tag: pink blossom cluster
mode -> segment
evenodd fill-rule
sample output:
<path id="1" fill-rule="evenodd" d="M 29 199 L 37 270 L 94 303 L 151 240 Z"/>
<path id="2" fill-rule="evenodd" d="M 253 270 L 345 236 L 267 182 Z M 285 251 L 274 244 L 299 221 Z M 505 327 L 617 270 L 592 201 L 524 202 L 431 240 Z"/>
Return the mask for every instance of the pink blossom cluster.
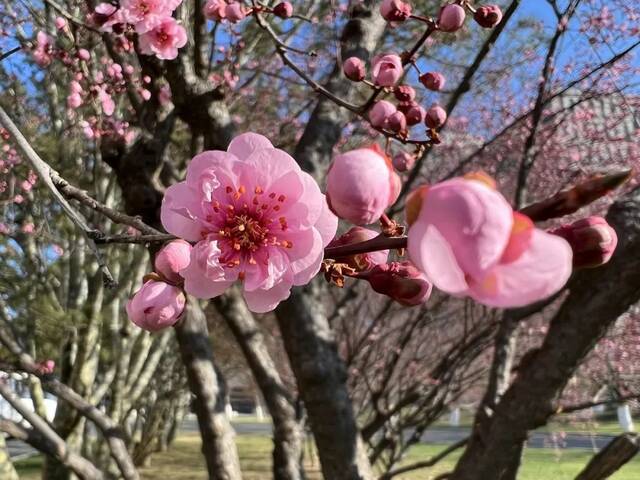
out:
<path id="1" fill-rule="evenodd" d="M 166 231 L 194 244 L 187 257 L 182 251 L 179 261 L 156 259 L 156 270 L 166 282 L 184 282 L 184 292 L 199 298 L 212 298 L 220 295 L 235 283 L 241 283 L 244 297 L 251 311 L 260 313 L 272 310 L 288 296 L 293 286 L 306 284 L 319 272 L 324 255 L 324 249 L 333 238 L 337 228 L 337 219 L 330 211 L 318 186 L 311 176 L 301 170 L 293 158 L 283 151 L 273 147 L 268 138 L 252 133 L 245 133 L 232 140 L 227 151 L 206 151 L 194 157 L 187 169 L 186 180 L 170 187 L 164 197 L 161 210 L 161 219 Z M 177 320 L 176 291 L 162 295 L 155 290 L 168 288 L 147 283 L 142 289 L 155 289 L 148 294 L 142 291 L 135 295 L 127 309 L 133 321 L 142 324 L 143 313 L 154 306 L 153 299 L 157 298 L 160 306 L 171 305 L 172 320 Z M 165 327 L 168 320 L 164 317 L 156 322 Z"/>
<path id="2" fill-rule="evenodd" d="M 126 33 L 130 28 L 137 33 L 141 53 L 148 55 L 155 55 L 158 59 L 169 60 L 176 58 L 179 50 L 187 43 L 187 31 L 171 16 L 176 8 L 181 4 L 182 0 L 121 0 L 118 7 L 108 3 L 102 3 L 96 6 L 90 17 L 90 21 L 104 31 L 119 34 Z"/>

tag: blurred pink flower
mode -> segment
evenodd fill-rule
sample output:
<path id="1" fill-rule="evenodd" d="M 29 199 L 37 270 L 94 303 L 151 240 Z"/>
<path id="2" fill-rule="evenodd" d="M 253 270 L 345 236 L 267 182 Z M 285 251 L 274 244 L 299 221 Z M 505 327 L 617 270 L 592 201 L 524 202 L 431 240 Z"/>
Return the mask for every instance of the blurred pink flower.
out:
<path id="1" fill-rule="evenodd" d="M 38 31 L 36 38 L 36 43 L 35 48 L 33 52 L 33 56 L 35 61 L 38 65 L 42 67 L 46 67 L 50 64 L 52 60 L 54 39 L 42 31 Z"/>
<path id="2" fill-rule="evenodd" d="M 139 43 L 141 53 L 149 55 L 155 55 L 158 59 L 169 60 L 176 58 L 178 54 L 178 49 L 184 46 L 187 42 L 187 35 L 185 29 L 180 25 L 172 17 L 165 18 L 150 30 L 139 36 Z"/>
<path id="3" fill-rule="evenodd" d="M 480 173 L 466 178 L 456 178 L 428 187 L 421 187 L 412 193 L 407 202 L 407 216 L 410 226 L 408 237 L 408 250 L 410 258 L 435 286 L 452 295 L 469 296 L 485 305 L 506 308 L 523 306 L 548 297 L 563 287 L 571 274 L 572 253 L 569 244 L 563 239 L 536 228 L 528 217 L 514 211 L 502 195 L 489 185 L 489 178 Z"/>
<path id="4" fill-rule="evenodd" d="M 208 151 L 194 157 L 188 167 L 186 180 L 170 187 L 165 194 L 161 210 L 162 223 L 167 231 L 190 242 L 198 242 L 192 249 L 189 267 L 180 272 L 184 278 L 186 292 L 200 298 L 211 298 L 220 295 L 236 281 L 242 282 L 244 296 L 250 309 L 255 312 L 266 312 L 274 309 L 278 303 L 288 297 L 292 286 L 306 284 L 318 273 L 323 257 L 324 247 L 332 240 L 337 228 L 337 219 L 328 209 L 324 196 L 311 176 L 301 171 L 295 160 L 284 151 L 274 148 L 267 138 L 253 133 L 246 133 L 234 138 L 227 151 Z"/>

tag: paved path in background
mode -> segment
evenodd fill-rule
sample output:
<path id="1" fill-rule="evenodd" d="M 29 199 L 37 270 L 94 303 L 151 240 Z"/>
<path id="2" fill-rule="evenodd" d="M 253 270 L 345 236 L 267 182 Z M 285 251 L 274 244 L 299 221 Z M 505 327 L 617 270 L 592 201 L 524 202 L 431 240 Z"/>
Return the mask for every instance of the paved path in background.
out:
<path id="1" fill-rule="evenodd" d="M 553 447 L 584 449 L 603 448 L 615 437 L 611 435 L 591 435 L 575 433 L 567 433 L 563 438 L 558 434 L 536 432 L 529 436 L 528 447 L 533 448 L 555 448 Z M 431 429 L 422 436 L 422 443 L 443 444 L 451 444 L 459 441 L 469 435 L 469 429 L 464 427 L 443 427 Z M 267 422 L 232 422 L 237 434 L 270 435 L 272 430 L 271 424 Z M 183 425 L 183 431 L 197 431 L 197 424 L 195 420 L 187 419 Z"/>
<path id="2" fill-rule="evenodd" d="M 559 434 L 536 432 L 531 435 L 527 445 L 531 448 L 552 448 L 556 447 L 565 448 L 584 449 L 603 448 L 615 437 L 612 435 L 592 435 L 568 433 L 562 439 Z M 450 427 L 448 428 L 435 428 L 428 431 L 422 436 L 422 442 L 428 444 L 451 444 L 461 440 L 469 434 L 469 429 L 464 427 Z M 231 422 L 238 435 L 248 434 L 255 435 L 271 435 L 272 427 L 269 422 L 241 422 Z M 7 443 L 10 455 L 14 460 L 31 456 L 37 452 L 27 444 L 18 440 L 9 439 Z M 182 425 L 182 431 L 191 432 L 198 432 L 197 421 L 192 418 L 187 418 Z"/>

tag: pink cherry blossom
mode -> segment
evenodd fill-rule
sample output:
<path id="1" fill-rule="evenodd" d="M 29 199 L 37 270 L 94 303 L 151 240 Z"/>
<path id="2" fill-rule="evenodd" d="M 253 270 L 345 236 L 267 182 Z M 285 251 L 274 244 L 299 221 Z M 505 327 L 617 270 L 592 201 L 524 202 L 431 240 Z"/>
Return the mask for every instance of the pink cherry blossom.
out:
<path id="1" fill-rule="evenodd" d="M 164 246 L 158 253 L 155 258 L 154 264 L 156 272 L 160 274 L 169 281 L 175 283 L 182 283 L 182 278 L 179 272 L 189 265 L 192 246 L 184 240 L 175 240 Z"/>
<path id="2" fill-rule="evenodd" d="M 293 15 L 293 7 L 291 3 L 287 1 L 285 1 L 276 5 L 273 10 L 274 15 L 284 19 L 289 18 Z"/>
<path id="3" fill-rule="evenodd" d="M 56 29 L 61 30 L 63 30 L 67 25 L 67 21 L 63 18 L 58 16 L 57 18 L 56 16 L 54 23 L 56 27 Z"/>
<path id="4" fill-rule="evenodd" d="M 33 52 L 33 56 L 35 61 L 39 66 L 44 67 L 48 66 L 52 60 L 54 40 L 53 38 L 42 31 L 39 31 L 36 36 L 36 44 L 35 48 Z"/>
<path id="5" fill-rule="evenodd" d="M 401 58 L 395 54 L 384 54 L 375 56 L 372 60 L 372 74 L 375 85 L 389 87 L 394 85 L 401 77 L 403 73 L 403 68 Z"/>
<path id="6" fill-rule="evenodd" d="M 192 251 L 189 266 L 179 273 L 185 278 L 185 291 L 199 298 L 211 298 L 220 295 L 236 281 L 242 282 L 244 296 L 250 309 L 255 312 L 266 312 L 274 309 L 279 302 L 287 298 L 292 286 L 306 284 L 319 272 L 324 248 L 334 237 L 337 227 L 337 218 L 329 211 L 324 197 L 312 177 L 301 170 L 293 158 L 284 151 L 274 148 L 267 138 L 254 133 L 246 133 L 234 138 L 227 151 L 208 151 L 196 156 L 188 166 L 186 180 L 170 187 L 165 194 L 161 210 L 161 219 L 166 231 L 191 242 L 197 242 Z"/>
<path id="7" fill-rule="evenodd" d="M 241 2 L 234 2 L 229 4 L 225 8 L 225 15 L 226 19 L 233 23 L 236 23 L 242 20 L 246 17 L 247 13 L 245 8 Z"/>
<path id="8" fill-rule="evenodd" d="M 127 23 L 134 25 L 135 29 L 138 34 L 142 34 L 154 29 L 158 25 L 171 16 L 172 12 L 178 7 L 182 0 L 120 0 L 120 6 L 123 20 Z"/>
<path id="9" fill-rule="evenodd" d="M 105 115 L 110 116 L 114 114 L 115 108 L 115 103 L 111 95 L 102 87 L 98 91 L 98 97 L 101 103 L 102 110 Z"/>
<path id="10" fill-rule="evenodd" d="M 126 309 L 129 319 L 140 328 L 154 332 L 174 325 L 178 320 L 184 309 L 186 301 L 184 294 L 179 288 L 161 281 L 148 280 L 134 295 L 126 304 Z"/>
<path id="11" fill-rule="evenodd" d="M 22 225 L 21 230 L 23 233 L 28 234 L 34 233 L 35 229 L 35 225 L 33 223 L 29 222 Z"/>
<path id="12" fill-rule="evenodd" d="M 172 17 L 165 18 L 150 30 L 139 36 L 139 42 L 141 54 L 154 55 L 160 59 L 169 60 L 176 58 L 178 54 L 178 49 L 184 46 L 187 41 L 187 35 L 185 29 L 180 25 Z"/>
<path id="13" fill-rule="evenodd" d="M 327 176 L 327 200 L 332 211 L 341 218 L 345 219 L 356 225 L 372 224 L 379 219 L 387 207 L 397 199 L 400 189 L 400 179 L 393 169 L 390 161 L 377 146 L 373 148 L 361 148 L 344 153 L 335 157 L 329 169 Z"/>
<path id="14" fill-rule="evenodd" d="M 226 17 L 226 11 L 225 13 L 226 6 L 226 2 L 223 0 L 208 0 L 203 8 L 204 13 L 205 17 L 211 20 L 218 21 L 218 22 L 224 20 Z"/>
<path id="15" fill-rule="evenodd" d="M 501 194 L 477 177 L 471 179 L 457 178 L 414 191 L 407 202 L 407 216 L 411 224 L 408 235 L 408 252 L 412 261 L 437 288 L 456 296 L 469 296 L 486 305 L 505 308 L 523 306 L 548 297 L 564 286 L 571 273 L 572 254 L 570 246 L 564 239 L 535 228 L 532 222 L 522 214 L 515 213 Z"/>
<path id="16" fill-rule="evenodd" d="M 67 98 L 67 104 L 68 108 L 73 109 L 75 109 L 79 107 L 83 104 L 83 100 L 81 95 L 75 92 L 70 94 Z"/>

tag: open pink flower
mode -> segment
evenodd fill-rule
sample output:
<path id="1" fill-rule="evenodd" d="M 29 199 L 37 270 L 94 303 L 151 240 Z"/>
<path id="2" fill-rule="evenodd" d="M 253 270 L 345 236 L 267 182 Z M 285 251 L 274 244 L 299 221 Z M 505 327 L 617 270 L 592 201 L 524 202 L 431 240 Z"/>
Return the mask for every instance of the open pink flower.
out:
<path id="1" fill-rule="evenodd" d="M 384 54 L 375 56 L 372 60 L 372 74 L 375 85 L 389 87 L 394 85 L 401 77 L 403 73 L 403 67 L 401 58 L 395 54 Z"/>
<path id="2" fill-rule="evenodd" d="M 337 219 L 328 209 L 324 196 L 311 176 L 301 171 L 295 160 L 284 151 L 274 148 L 267 138 L 253 133 L 247 133 L 234 138 L 227 151 L 208 151 L 196 156 L 188 167 L 186 180 L 170 187 L 165 194 L 161 210 L 161 220 L 167 231 L 186 240 L 198 243 L 192 248 L 190 265 L 179 273 L 185 278 L 185 291 L 199 298 L 210 298 L 220 295 L 236 281 L 242 282 L 244 296 L 250 309 L 255 312 L 266 312 L 274 309 L 278 303 L 288 297 L 292 286 L 306 284 L 319 272 L 324 248 L 334 237 L 337 227 Z"/>
<path id="3" fill-rule="evenodd" d="M 486 305 L 498 307 L 518 307 L 543 299 L 557 292 L 566 282 L 571 274 L 572 254 L 570 246 L 564 239 L 537 229 L 527 217 L 514 211 L 501 194 L 487 184 L 486 177 L 476 175 L 471 178 L 457 178 L 429 187 L 423 187 L 413 192 L 407 203 L 407 217 L 411 224 L 408 236 L 408 252 L 415 265 L 423 271 L 434 285 L 447 293 L 458 296 L 469 296 Z"/>
<path id="4" fill-rule="evenodd" d="M 183 47 L 187 42 L 187 35 L 185 29 L 180 25 L 171 17 L 165 18 L 151 30 L 139 36 L 139 42 L 141 54 L 154 55 L 160 59 L 169 60 L 176 58 L 178 54 L 178 49 Z"/>
<path id="5" fill-rule="evenodd" d="M 35 61 L 39 66 L 44 67 L 48 66 L 52 60 L 54 40 L 53 38 L 42 31 L 39 31 L 36 36 L 36 44 L 35 48 L 33 52 L 33 56 Z"/>
<path id="6" fill-rule="evenodd" d="M 173 12 L 180 4 L 182 0 L 120 0 L 120 7 L 123 22 L 134 25 L 135 29 L 138 34 L 146 33 L 154 28 L 165 19 L 170 16 Z"/>
<path id="7" fill-rule="evenodd" d="M 327 175 L 327 200 L 332 211 L 340 217 L 345 219 L 356 225 L 365 225 L 377 222 L 387 207 L 397 199 L 401 186 L 399 177 L 394 171 L 390 160 L 377 145 L 372 148 L 361 148 L 338 155 L 334 158 Z"/>

